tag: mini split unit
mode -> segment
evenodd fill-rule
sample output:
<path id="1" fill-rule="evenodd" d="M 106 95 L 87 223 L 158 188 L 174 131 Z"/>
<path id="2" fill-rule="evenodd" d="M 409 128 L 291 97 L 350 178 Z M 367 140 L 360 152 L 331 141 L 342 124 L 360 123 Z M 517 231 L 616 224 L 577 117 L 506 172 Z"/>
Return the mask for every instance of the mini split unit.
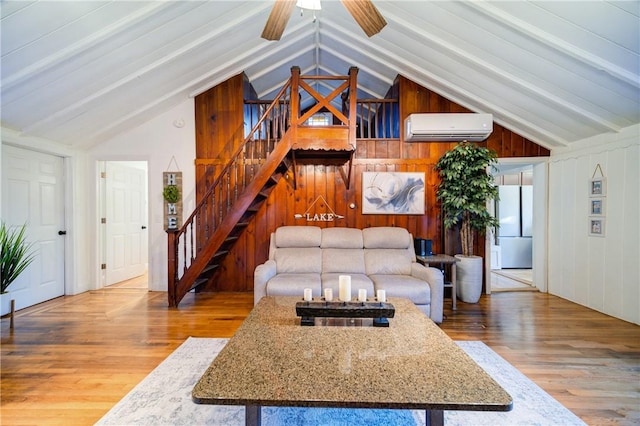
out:
<path id="1" fill-rule="evenodd" d="M 468 113 L 418 113 L 409 115 L 405 120 L 404 125 L 404 142 L 439 141 L 447 142 L 454 141 L 482 141 L 489 137 L 493 130 L 493 119 L 492 114 Z"/>

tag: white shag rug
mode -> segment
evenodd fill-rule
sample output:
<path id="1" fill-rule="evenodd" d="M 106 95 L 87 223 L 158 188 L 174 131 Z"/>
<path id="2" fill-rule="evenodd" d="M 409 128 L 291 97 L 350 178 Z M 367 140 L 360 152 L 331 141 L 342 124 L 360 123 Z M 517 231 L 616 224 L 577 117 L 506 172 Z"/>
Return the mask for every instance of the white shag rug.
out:
<path id="1" fill-rule="evenodd" d="M 245 407 L 233 406 L 196 405 L 191 398 L 192 389 L 215 357 L 226 344 L 227 339 L 190 337 L 106 414 L 97 425 L 208 425 L 241 426 L 245 424 Z M 586 425 L 580 419 L 483 343 L 478 341 L 460 341 L 456 343 L 496 380 L 512 397 L 514 402 L 512 412 L 488 412 L 444 411 L 445 425 L 507 426 L 528 425 Z M 262 424 L 266 426 L 287 425 L 313 426 L 318 425 L 378 426 L 425 425 L 425 412 L 421 410 L 349 409 L 269 407 L 262 407 Z"/>

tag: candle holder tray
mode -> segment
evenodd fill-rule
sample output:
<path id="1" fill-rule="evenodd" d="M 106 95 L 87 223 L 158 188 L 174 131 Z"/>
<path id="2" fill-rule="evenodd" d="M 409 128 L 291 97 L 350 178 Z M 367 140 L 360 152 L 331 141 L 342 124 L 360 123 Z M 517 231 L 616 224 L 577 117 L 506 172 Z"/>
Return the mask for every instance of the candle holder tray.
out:
<path id="1" fill-rule="evenodd" d="M 373 318 L 373 325 L 376 327 L 389 327 L 388 318 L 393 318 L 395 314 L 395 308 L 392 304 L 385 302 L 370 301 L 364 302 L 345 302 L 337 301 L 333 302 L 321 301 L 302 301 L 296 303 L 296 315 L 301 317 L 301 325 L 306 326 L 313 326 L 317 317 L 348 318 Z"/>

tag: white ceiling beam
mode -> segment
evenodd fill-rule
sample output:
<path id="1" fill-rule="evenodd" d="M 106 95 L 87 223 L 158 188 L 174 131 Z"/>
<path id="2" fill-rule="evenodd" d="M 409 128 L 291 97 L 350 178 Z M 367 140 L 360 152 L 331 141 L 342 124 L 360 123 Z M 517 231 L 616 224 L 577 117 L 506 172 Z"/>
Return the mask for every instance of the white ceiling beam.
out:
<path id="1" fill-rule="evenodd" d="M 353 64 L 357 66 L 359 71 L 363 71 L 379 79 L 384 83 L 386 83 L 389 87 L 393 84 L 393 80 L 391 80 L 383 76 L 367 67 L 365 67 L 361 64 Z M 348 63 L 350 62 L 348 61 L 355 62 L 348 57 L 330 48 L 326 47 L 323 49 L 340 59 Z M 374 92 L 372 88 L 367 88 L 367 92 L 371 94 L 376 98 L 384 98 L 385 95 L 380 93 Z M 358 88 L 362 87 L 358 78 Z"/>
<path id="2" fill-rule="evenodd" d="M 252 80 L 256 80 L 270 73 L 291 61 L 292 58 L 298 57 L 314 49 L 314 45 L 307 45 L 307 47 L 302 50 L 298 50 L 291 54 L 276 62 L 271 63 L 267 66 L 262 67 L 259 71 L 253 73 L 249 76 Z M 298 36 L 291 38 L 287 38 L 283 44 L 276 47 L 275 44 L 273 49 L 269 49 L 268 55 L 262 55 L 266 57 L 271 55 L 275 52 L 281 51 L 294 44 L 310 34 L 310 32 L 306 32 L 298 35 Z"/>
<path id="3" fill-rule="evenodd" d="M 640 88 L 640 79 L 637 75 L 606 60 L 599 56 L 595 55 L 546 32 L 535 26 L 510 14 L 489 2 L 483 1 L 471 1 L 469 2 L 464 2 L 464 6 L 470 7 L 484 14 L 499 24 L 511 27 L 521 34 L 526 35 L 538 41 L 599 71 L 602 71 L 620 80 L 637 88 Z M 579 7 L 579 3 L 576 3 L 576 7 Z"/>
<path id="4" fill-rule="evenodd" d="M 377 95 L 371 90 L 369 88 L 358 85 L 358 90 L 365 92 L 373 98 L 380 97 Z M 321 65 L 320 69 L 329 75 L 340 75 L 342 74 L 334 70 L 327 67 L 322 67 Z"/>
<path id="5" fill-rule="evenodd" d="M 99 138 L 102 135 L 111 131 L 124 123 L 152 110 L 174 96 L 180 95 L 186 91 L 189 97 L 194 97 L 216 85 L 242 72 L 253 65 L 259 63 L 272 54 L 271 50 L 264 48 L 270 42 L 266 41 L 257 44 L 251 49 L 245 50 L 242 55 L 236 56 L 233 66 L 226 64 L 214 68 L 205 75 L 199 76 L 197 80 L 193 80 L 182 85 L 174 90 L 126 115 L 91 134 L 88 138 L 93 139 Z M 289 39 L 280 42 L 283 49 L 297 42 L 303 35 Z M 204 79 L 208 81 L 203 84 Z M 193 86 L 197 86 L 196 90 Z"/>
<path id="6" fill-rule="evenodd" d="M 341 42 L 355 50 L 352 46 L 364 40 L 362 37 L 357 36 L 352 32 L 346 30 L 332 23 L 327 23 L 326 25 L 348 37 L 346 41 L 335 36 L 335 34 L 329 33 L 325 34 L 326 37 L 332 38 L 337 41 Z M 374 76 L 381 81 L 390 86 L 393 84 L 393 80 L 375 70 L 366 67 L 361 64 L 359 64 L 358 68 L 366 71 L 370 75 Z M 336 51 L 324 45 L 323 49 L 332 52 Z M 376 45 L 370 44 L 372 48 L 369 52 L 376 49 Z M 376 60 L 376 58 L 366 54 L 374 60 Z M 341 60 L 344 56 L 342 54 Z"/>
<path id="7" fill-rule="evenodd" d="M 491 103 L 478 101 L 480 108 L 479 112 L 493 111 L 495 120 L 499 124 L 504 123 L 508 120 L 521 125 L 518 131 L 522 136 L 535 141 L 550 149 L 559 146 L 568 146 L 568 140 L 559 140 L 557 136 L 542 128 Z M 235 66 L 230 69 L 226 65 L 211 70 L 207 76 L 215 76 L 215 80 L 204 85 L 196 91 L 192 90 L 189 96 L 194 96 L 243 71 L 247 68 L 272 54 L 271 50 L 265 51 L 264 46 L 265 42 L 245 52 L 241 56 L 236 58 Z M 192 86 L 192 82 L 183 85 L 170 93 L 147 104 L 90 135 L 90 139 L 95 139 L 132 119 L 154 109 L 167 100 Z M 435 82 L 443 88 L 451 88 L 450 84 L 436 75 L 426 71 L 427 66 L 419 68 L 411 67 L 409 71 L 405 71 L 404 75 L 419 84 L 429 87 L 431 83 Z M 361 39 L 357 42 L 369 49 L 378 53 L 379 61 L 386 64 L 407 64 L 407 59 L 393 52 L 373 44 L 367 40 Z M 458 94 L 469 99 L 478 99 L 473 94 L 456 87 L 456 93 L 442 89 L 441 94 L 454 102 L 466 107 L 472 107 L 477 109 L 478 105 L 471 106 L 462 98 Z M 288 45 L 295 43 L 298 39 L 294 38 L 283 42 Z M 340 74 L 324 67 L 323 70 L 331 74 Z M 201 82 L 208 77 L 201 76 L 198 80 Z M 384 63 L 384 57 L 388 57 L 388 61 Z M 376 94 L 371 94 L 375 97 L 381 97 Z M 347 32 L 338 28 L 339 32 Z M 352 60 L 341 58 L 347 62 Z M 420 58 L 416 58 L 417 62 L 421 62 Z M 265 53 L 259 56 L 258 52 Z M 540 137 L 547 139 L 541 141 Z M 278 46 L 285 49 L 286 46 Z"/>
<path id="8" fill-rule="evenodd" d="M 3 91 L 6 91 L 37 74 L 45 72 L 49 69 L 74 57 L 90 49 L 96 44 L 103 40 L 107 39 L 117 33 L 125 30 L 147 18 L 151 15 L 171 6 L 171 2 L 150 2 L 139 9 L 116 22 L 106 27 L 59 50 L 57 50 L 28 66 L 2 80 Z"/>
<path id="9" fill-rule="evenodd" d="M 517 116 L 493 103 L 486 101 L 459 87 L 452 87 L 450 82 L 433 73 L 428 71 L 428 63 L 420 67 L 406 67 L 403 75 L 415 82 L 431 89 L 434 82 L 441 88 L 439 94 L 460 105 L 478 112 L 490 112 L 494 114 L 494 119 L 497 123 L 506 122 L 501 117 L 522 124 L 523 130 L 518 129 L 518 133 L 531 140 L 535 141 L 549 149 L 558 145 L 568 146 L 569 142 L 565 140 L 560 140 L 556 135 L 541 127 L 535 125 L 523 117 Z M 376 51 L 381 62 L 389 64 L 422 64 L 422 58 L 413 56 L 411 61 L 393 51 L 386 49 L 367 40 L 362 39 L 358 41 L 367 49 L 371 51 Z M 477 105 L 470 105 L 463 97 L 476 100 Z M 390 15 L 385 11 L 385 19 Z M 540 140 L 540 136 L 544 137 L 547 140 Z M 530 129 L 533 131 L 527 131 L 523 129 Z"/>
<path id="10" fill-rule="evenodd" d="M 174 50 L 160 59 L 156 60 L 132 73 L 97 91 L 79 101 L 75 102 L 53 114 L 31 124 L 22 130 L 29 132 L 36 131 L 49 123 L 59 121 L 66 115 L 71 115 L 76 111 L 105 95 L 118 89 L 148 73 L 162 67 L 166 64 L 176 60 L 184 54 L 197 48 L 223 33 L 240 24 L 254 15 L 259 13 L 269 5 L 251 10 L 251 13 L 246 13 L 234 19 L 227 20 L 224 25 L 218 26 L 212 31 L 198 38 L 179 49 Z"/>
<path id="11" fill-rule="evenodd" d="M 455 56 L 460 61 L 481 69 L 485 71 L 487 75 L 494 75 L 497 80 L 507 83 L 521 91 L 525 91 L 537 97 L 541 97 L 554 104 L 575 114 L 582 116 L 584 120 L 589 121 L 603 129 L 619 132 L 621 127 L 612 122 L 601 117 L 573 103 L 567 101 L 557 95 L 544 90 L 525 80 L 503 70 L 484 60 L 431 33 L 429 33 L 409 22 L 387 11 L 385 15 L 388 21 L 395 21 L 398 25 L 394 27 L 397 31 L 405 33 L 409 37 L 416 39 L 423 39 L 432 45 L 436 45 L 450 56 Z"/>

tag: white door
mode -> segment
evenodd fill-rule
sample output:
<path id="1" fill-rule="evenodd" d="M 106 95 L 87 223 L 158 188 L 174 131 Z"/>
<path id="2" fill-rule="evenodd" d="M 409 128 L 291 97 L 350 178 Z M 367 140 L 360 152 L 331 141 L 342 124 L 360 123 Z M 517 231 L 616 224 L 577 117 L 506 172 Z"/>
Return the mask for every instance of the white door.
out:
<path id="1" fill-rule="evenodd" d="M 147 246 L 146 217 L 146 171 L 120 162 L 106 162 L 106 169 L 106 286 L 142 275 L 146 272 L 148 252 Z"/>
<path id="2" fill-rule="evenodd" d="M 64 261 L 65 238 L 63 170 L 63 158 L 10 146 L 2 145 L 2 219 L 7 225 L 16 226 L 27 225 L 27 240 L 34 242 L 35 257 L 33 263 L 9 286 L 9 291 L 16 304 L 16 309 L 20 309 L 64 295 Z"/>

